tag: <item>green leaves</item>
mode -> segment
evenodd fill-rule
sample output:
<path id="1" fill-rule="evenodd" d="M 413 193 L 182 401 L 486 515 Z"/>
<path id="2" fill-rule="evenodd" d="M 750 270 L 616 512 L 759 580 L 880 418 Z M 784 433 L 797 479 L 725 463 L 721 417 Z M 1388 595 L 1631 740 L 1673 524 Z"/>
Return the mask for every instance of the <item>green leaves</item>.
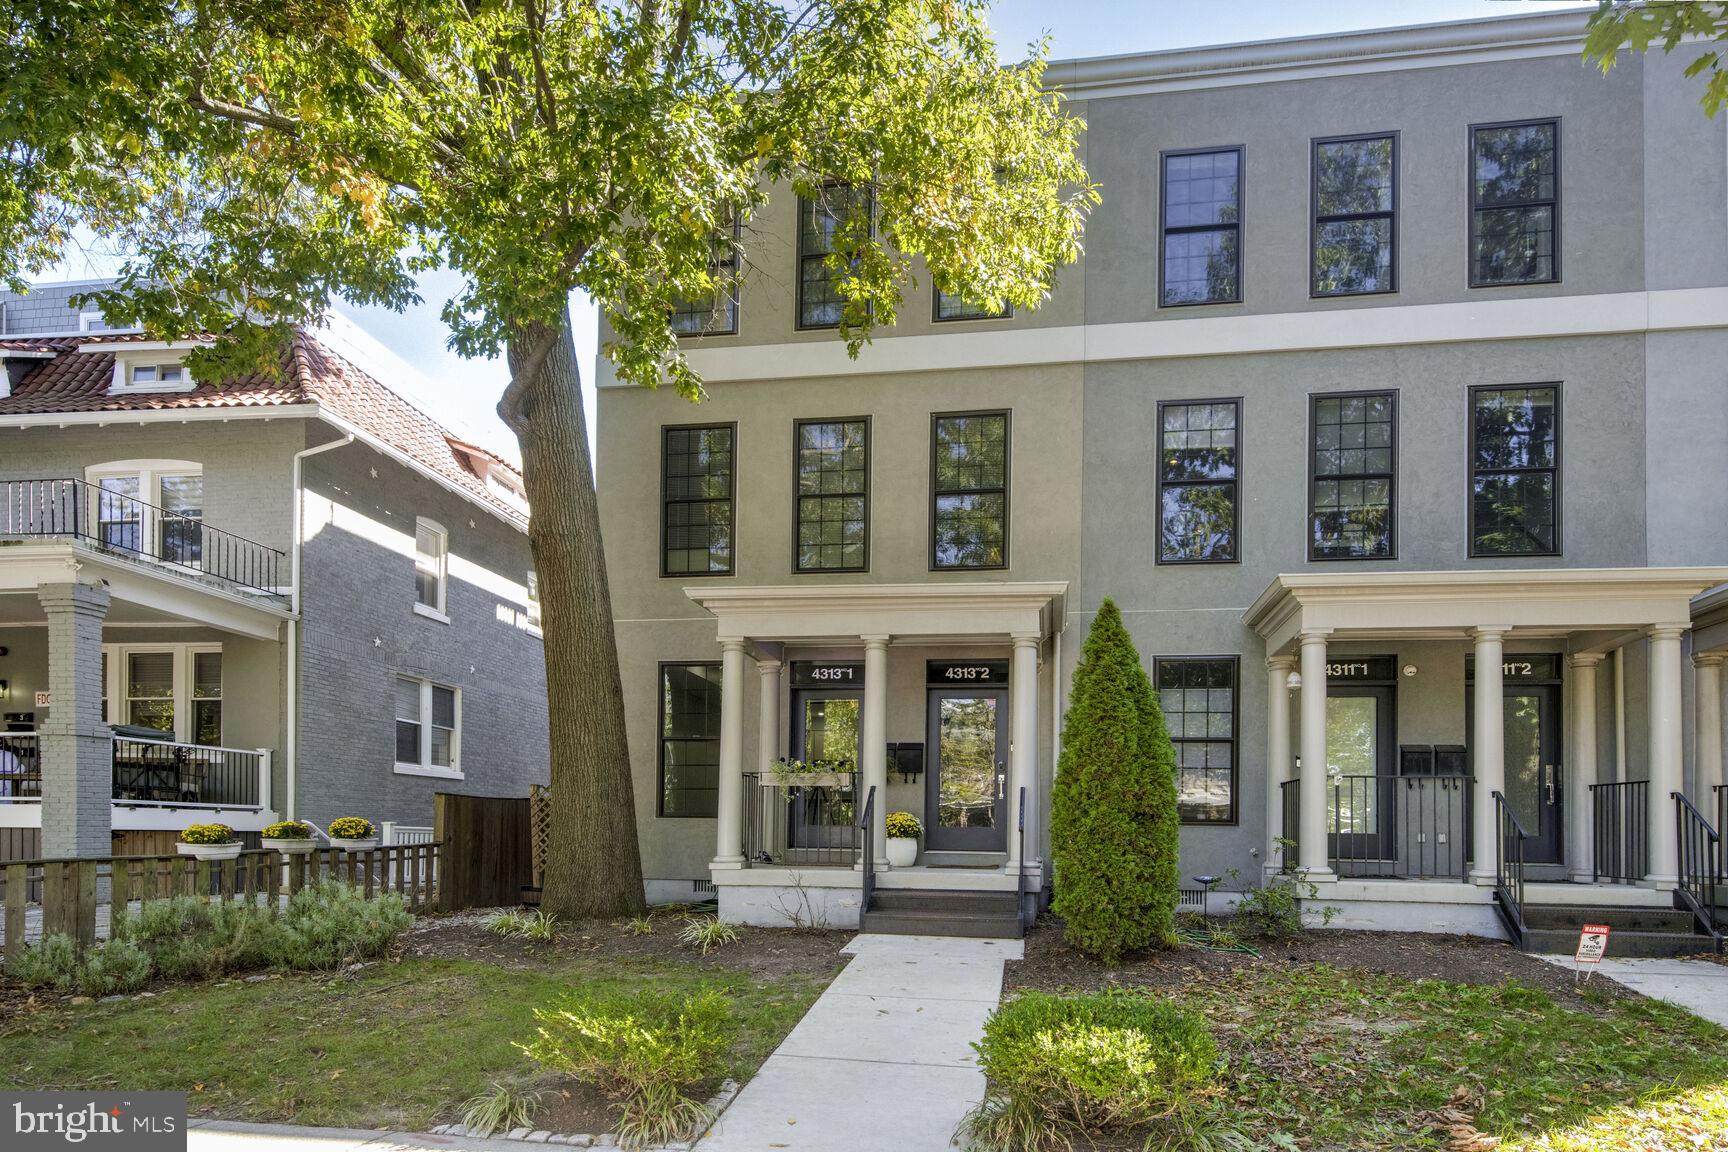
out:
<path id="1" fill-rule="evenodd" d="M 1613 67 L 1622 48 L 1629 47 L 1636 52 L 1645 52 L 1658 43 L 1667 54 L 1686 44 L 1688 49 L 1704 48 L 1687 66 L 1684 74 L 1689 78 L 1708 75 L 1701 100 L 1707 115 L 1713 118 L 1728 99 L 1728 73 L 1723 72 L 1721 51 L 1707 48 L 1708 42 L 1728 40 L 1728 4 L 1720 0 L 1690 0 L 1684 3 L 1630 3 L 1625 0 L 1600 0 L 1598 10 L 1591 16 L 1584 46 L 1584 58 L 1597 62 L 1605 74 Z"/>

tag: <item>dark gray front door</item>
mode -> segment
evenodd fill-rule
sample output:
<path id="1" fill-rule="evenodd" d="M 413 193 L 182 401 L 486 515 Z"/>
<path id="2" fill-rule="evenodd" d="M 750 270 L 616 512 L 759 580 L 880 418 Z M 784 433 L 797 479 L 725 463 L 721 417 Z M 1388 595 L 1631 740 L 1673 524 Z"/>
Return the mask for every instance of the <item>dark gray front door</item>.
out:
<path id="1" fill-rule="evenodd" d="M 843 771 L 856 772 L 859 761 L 859 741 L 862 689 L 796 689 L 793 698 L 793 738 L 794 758 L 808 762 L 819 761 L 837 762 Z M 851 843 L 855 799 L 850 788 L 812 787 L 790 787 L 787 791 L 789 848 L 813 848 L 842 846 Z"/>
<path id="2" fill-rule="evenodd" d="M 931 850 L 998 852 L 1006 850 L 1007 693 L 1000 689 L 934 689 L 929 692 L 928 717 L 928 744 L 931 762 L 927 772 L 926 823 L 926 847 Z"/>

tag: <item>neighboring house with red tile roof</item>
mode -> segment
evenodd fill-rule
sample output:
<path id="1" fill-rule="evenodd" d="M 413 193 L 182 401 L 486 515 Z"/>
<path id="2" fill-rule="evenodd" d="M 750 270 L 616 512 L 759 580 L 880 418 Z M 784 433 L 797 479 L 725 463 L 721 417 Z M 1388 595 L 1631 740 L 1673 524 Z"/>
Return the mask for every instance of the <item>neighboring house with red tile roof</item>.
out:
<path id="1" fill-rule="evenodd" d="M 504 458 L 457 435 L 308 332 L 293 337 L 277 374 L 215 383 L 193 379 L 182 360 L 189 347 L 112 329 L 67 304 L 73 287 L 46 285 L 24 297 L 0 292 L 0 677 L 10 688 L 2 743 L 28 768 L 28 780 L 0 781 L 0 858 L 82 854 L 164 850 L 174 831 L 213 813 L 247 835 L 276 818 L 357 815 L 406 827 L 430 826 L 434 791 L 520 796 L 548 774 L 543 663 L 521 474 Z M 155 729 L 115 738 L 112 762 L 89 766 L 53 721 L 71 719 L 63 683 L 83 684 L 98 695 L 104 723 Z M 61 617 L 59 588 L 71 583 L 74 597 L 103 601 L 100 644 Z M 111 799 L 102 822 L 66 806 L 78 774 L 100 771 Z"/>

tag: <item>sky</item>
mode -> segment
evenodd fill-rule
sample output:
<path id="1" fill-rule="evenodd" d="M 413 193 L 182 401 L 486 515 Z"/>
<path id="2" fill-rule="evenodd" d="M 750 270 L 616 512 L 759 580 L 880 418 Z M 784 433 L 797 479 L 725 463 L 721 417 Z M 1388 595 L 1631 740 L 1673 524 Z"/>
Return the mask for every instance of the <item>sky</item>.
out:
<path id="1" fill-rule="evenodd" d="M 1022 58 L 1026 45 L 1048 34 L 1051 58 L 1116 54 L 1381 27 L 1487 17 L 1534 10 L 1595 7 L 1594 0 L 1160 0 L 997 0 L 991 19 L 1005 59 Z M 507 369 L 497 360 L 466 360 L 447 349 L 448 332 L 439 317 L 440 307 L 460 288 L 459 278 L 446 271 L 423 276 L 419 287 L 424 303 L 401 313 L 336 303 L 328 339 L 362 366 L 464 437 L 516 460 L 515 440 L 497 417 L 493 408 L 507 380 Z M 572 316 L 593 441 L 593 376 L 597 350 L 597 313 L 590 300 L 572 297 Z M 83 278 L 104 273 L 71 261 L 48 279 Z"/>

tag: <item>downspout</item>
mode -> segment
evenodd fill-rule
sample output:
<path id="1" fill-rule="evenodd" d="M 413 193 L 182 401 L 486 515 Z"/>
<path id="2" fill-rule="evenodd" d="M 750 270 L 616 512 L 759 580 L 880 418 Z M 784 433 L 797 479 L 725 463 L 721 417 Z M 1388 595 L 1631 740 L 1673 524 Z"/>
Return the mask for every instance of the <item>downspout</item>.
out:
<path id="1" fill-rule="evenodd" d="M 300 610 L 301 606 L 303 463 L 305 458 L 353 443 L 354 435 L 348 434 L 339 439 L 297 452 L 292 459 L 291 566 L 291 613 L 288 622 L 286 703 L 287 723 L 285 747 L 285 799 L 283 819 L 297 819 L 297 775 L 298 717 L 297 684 Z"/>

